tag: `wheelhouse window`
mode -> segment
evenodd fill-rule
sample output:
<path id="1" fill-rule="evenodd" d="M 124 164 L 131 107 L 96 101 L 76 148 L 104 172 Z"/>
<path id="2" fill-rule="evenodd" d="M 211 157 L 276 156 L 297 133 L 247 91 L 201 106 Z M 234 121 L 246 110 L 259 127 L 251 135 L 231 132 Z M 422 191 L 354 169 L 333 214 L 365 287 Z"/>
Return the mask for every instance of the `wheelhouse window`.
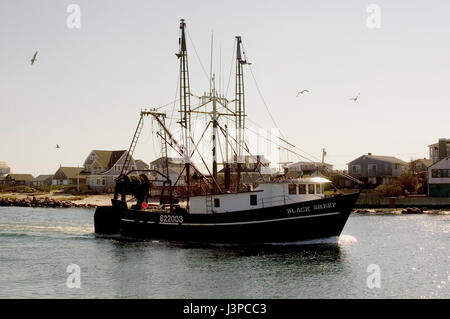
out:
<path id="1" fill-rule="evenodd" d="M 319 184 L 316 184 L 316 194 L 322 194 L 322 187 L 321 186 L 323 185 Z"/>
<path id="2" fill-rule="evenodd" d="M 215 198 L 214 201 L 214 207 L 220 207 L 220 199 L 219 198 Z"/>
<path id="3" fill-rule="evenodd" d="M 314 185 L 315 184 L 308 184 L 308 194 L 314 194 L 314 187 L 315 189 Z"/>
<path id="4" fill-rule="evenodd" d="M 257 204 L 257 195 L 253 195 L 255 194 L 251 195 L 250 196 L 250 205 L 252 206 L 256 206 Z"/>
<path id="5" fill-rule="evenodd" d="M 296 193 L 297 185 L 295 184 L 289 184 L 288 187 L 288 194 L 291 195 L 296 195 Z"/>
<path id="6" fill-rule="evenodd" d="M 299 184 L 298 187 L 298 193 L 301 194 L 306 194 L 306 185 L 304 184 Z"/>

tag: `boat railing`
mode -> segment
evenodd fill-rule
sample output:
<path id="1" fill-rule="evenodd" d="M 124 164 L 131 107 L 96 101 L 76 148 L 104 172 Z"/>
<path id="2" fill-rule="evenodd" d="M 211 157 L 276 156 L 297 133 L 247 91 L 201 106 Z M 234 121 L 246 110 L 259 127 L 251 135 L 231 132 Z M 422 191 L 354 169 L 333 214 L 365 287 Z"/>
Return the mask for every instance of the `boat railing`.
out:
<path id="1" fill-rule="evenodd" d="M 283 205 L 296 202 L 295 200 L 285 195 L 277 195 L 275 196 L 262 198 L 257 201 L 258 205 L 260 203 L 263 208 L 265 207 L 269 207 L 283 204 Z"/>

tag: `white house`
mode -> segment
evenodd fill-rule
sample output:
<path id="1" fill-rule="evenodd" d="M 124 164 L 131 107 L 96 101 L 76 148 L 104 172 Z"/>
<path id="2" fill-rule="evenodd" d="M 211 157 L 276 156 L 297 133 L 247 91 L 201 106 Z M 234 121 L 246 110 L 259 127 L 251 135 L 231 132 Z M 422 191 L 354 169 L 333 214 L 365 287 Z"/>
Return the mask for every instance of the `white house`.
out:
<path id="1" fill-rule="evenodd" d="M 444 158 L 428 167 L 428 192 L 429 196 L 444 197 L 450 197 L 450 155 Z"/>

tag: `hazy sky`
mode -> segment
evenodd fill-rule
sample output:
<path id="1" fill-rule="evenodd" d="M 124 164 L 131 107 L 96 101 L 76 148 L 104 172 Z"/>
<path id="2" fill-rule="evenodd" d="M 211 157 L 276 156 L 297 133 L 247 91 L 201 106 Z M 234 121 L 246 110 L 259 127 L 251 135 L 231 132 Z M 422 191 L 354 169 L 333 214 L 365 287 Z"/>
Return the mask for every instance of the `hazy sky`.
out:
<path id="1" fill-rule="evenodd" d="M 52 174 L 60 166 L 81 166 L 91 149 L 128 149 L 142 107 L 159 107 L 176 99 L 178 61 L 174 54 L 178 49 L 179 19 L 185 17 L 190 35 L 204 67 L 209 73 L 210 37 L 214 32 L 214 72 L 227 83 L 235 35 L 241 35 L 252 69 L 264 98 L 282 132 L 293 144 L 320 159 L 323 147 L 327 150 L 326 161 L 344 169 L 346 163 L 365 153 L 395 156 L 406 161 L 412 158 L 428 157 L 428 145 L 437 141 L 439 137 L 450 137 L 450 18 L 450 1 L 375 1 L 300 1 L 75 1 L 34 1 L 0 0 L 0 161 L 6 161 L 15 173 Z M 249 118 L 264 128 L 274 126 L 258 93 L 248 68 L 245 72 L 247 93 L 246 99 Z M 209 89 L 208 80 L 195 53 L 192 42 L 188 41 L 192 93 L 199 94 Z M 135 156 L 148 162 L 154 158 L 152 131 L 144 131 Z M 73 29 L 66 27 L 67 7 L 74 2 L 81 7 L 81 27 Z M 381 28 L 369 28 L 366 21 L 369 15 L 366 8 L 374 2 L 381 10 Z M 32 67 L 29 60 L 38 49 L 37 61 Z M 232 100 L 234 93 L 234 78 L 227 95 Z M 300 89 L 308 89 L 311 93 L 296 97 Z M 359 91 L 361 96 L 357 102 L 350 101 Z"/>

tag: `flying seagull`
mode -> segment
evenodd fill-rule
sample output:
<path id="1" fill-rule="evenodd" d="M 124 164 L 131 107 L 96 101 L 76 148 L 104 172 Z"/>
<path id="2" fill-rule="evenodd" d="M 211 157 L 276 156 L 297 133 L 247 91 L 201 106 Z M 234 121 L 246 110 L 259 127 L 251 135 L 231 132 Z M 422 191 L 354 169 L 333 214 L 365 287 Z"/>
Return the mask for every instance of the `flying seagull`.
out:
<path id="1" fill-rule="evenodd" d="M 33 65 L 36 60 L 36 57 L 38 53 L 38 52 L 37 50 L 31 60 L 31 65 Z"/>
<path id="2" fill-rule="evenodd" d="M 358 100 L 360 93 L 358 93 L 356 97 L 350 98 L 349 100 L 357 102 L 356 101 Z"/>
<path id="3" fill-rule="evenodd" d="M 300 90 L 297 94 L 297 98 L 300 94 L 303 94 L 307 92 L 309 93 L 310 91 L 306 89 L 305 89 L 301 91 Z"/>
<path id="4" fill-rule="evenodd" d="M 56 149 L 60 149 L 60 148 L 59 144 L 56 144 Z"/>

